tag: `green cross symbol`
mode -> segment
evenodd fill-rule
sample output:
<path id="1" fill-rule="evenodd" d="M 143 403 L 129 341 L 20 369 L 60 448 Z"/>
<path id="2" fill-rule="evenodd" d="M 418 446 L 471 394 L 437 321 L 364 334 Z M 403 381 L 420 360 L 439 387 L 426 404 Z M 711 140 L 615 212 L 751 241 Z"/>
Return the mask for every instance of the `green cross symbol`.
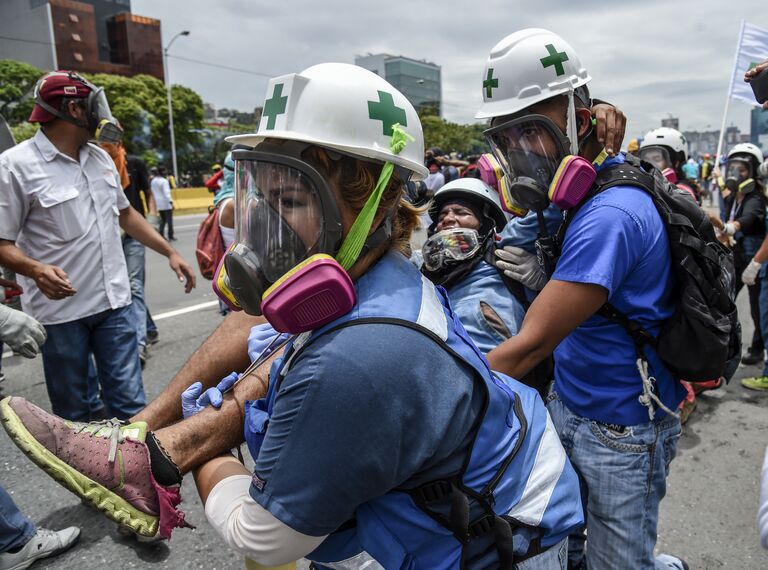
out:
<path id="1" fill-rule="evenodd" d="M 271 130 L 275 128 L 276 119 L 278 115 L 285 113 L 287 104 L 288 96 L 282 96 L 283 83 L 279 83 L 274 85 L 273 93 L 270 99 L 266 101 L 263 111 L 263 116 L 267 116 L 268 120 L 266 127 L 267 130 Z"/>
<path id="2" fill-rule="evenodd" d="M 493 78 L 493 68 L 489 68 L 488 70 L 486 79 L 483 82 L 483 86 L 486 90 L 486 98 L 492 98 L 492 88 L 498 88 L 499 83 L 497 78 Z"/>
<path id="3" fill-rule="evenodd" d="M 407 126 L 407 118 L 405 109 L 395 106 L 392 94 L 378 90 L 379 101 L 368 101 L 368 106 L 369 118 L 372 120 L 378 120 L 382 121 L 382 128 L 384 136 L 391 136 L 393 124 L 399 124 L 403 126 Z"/>
<path id="4" fill-rule="evenodd" d="M 556 48 L 551 43 L 545 46 L 549 54 L 548 56 L 540 59 L 541 62 L 544 68 L 551 66 L 555 66 L 556 75 L 560 76 L 565 74 L 563 63 L 569 59 L 566 52 L 557 52 Z"/>

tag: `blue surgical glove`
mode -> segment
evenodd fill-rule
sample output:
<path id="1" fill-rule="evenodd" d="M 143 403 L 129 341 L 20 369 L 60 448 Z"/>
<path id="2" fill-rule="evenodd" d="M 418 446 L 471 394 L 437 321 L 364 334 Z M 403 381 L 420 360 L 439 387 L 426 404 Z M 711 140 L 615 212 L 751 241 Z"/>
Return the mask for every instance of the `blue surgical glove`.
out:
<path id="1" fill-rule="evenodd" d="M 218 383 L 216 387 L 209 388 L 203 392 L 201 382 L 196 382 L 186 389 L 181 395 L 182 409 L 182 414 L 185 419 L 196 414 L 209 405 L 211 405 L 215 408 L 220 408 L 223 401 L 223 394 L 227 392 L 236 383 L 240 375 L 236 372 L 232 372 Z"/>
<path id="2" fill-rule="evenodd" d="M 253 326 L 250 332 L 247 345 L 249 357 L 251 362 L 255 362 L 260 356 L 265 357 L 272 353 L 276 347 L 292 336 L 287 333 L 279 333 L 268 323 Z M 273 347 L 263 355 L 262 352 L 274 341 Z M 277 340 L 274 340 L 277 336 L 281 337 Z"/>

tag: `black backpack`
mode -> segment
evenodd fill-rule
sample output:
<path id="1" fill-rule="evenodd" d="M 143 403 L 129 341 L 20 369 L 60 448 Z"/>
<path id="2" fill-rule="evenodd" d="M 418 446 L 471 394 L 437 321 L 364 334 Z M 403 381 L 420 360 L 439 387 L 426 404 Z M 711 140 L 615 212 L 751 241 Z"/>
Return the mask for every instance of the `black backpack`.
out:
<path id="1" fill-rule="evenodd" d="M 713 227 L 707 215 L 690 197 L 688 193 L 675 187 L 652 165 L 628 154 L 625 163 L 600 170 L 589 198 L 617 185 L 631 185 L 642 189 L 650 195 L 666 229 L 670 246 L 674 286 L 675 312 L 663 325 L 657 339 L 607 302 L 598 313 L 621 325 L 633 339 L 638 357 L 644 360 L 644 346 L 651 345 L 669 370 L 679 378 L 691 382 L 709 381 L 724 377 L 728 382 L 737 369 L 741 354 L 741 329 L 735 304 L 735 270 L 732 252 L 717 241 Z M 580 206 L 568 212 L 555 240 L 561 246 L 567 229 Z"/>

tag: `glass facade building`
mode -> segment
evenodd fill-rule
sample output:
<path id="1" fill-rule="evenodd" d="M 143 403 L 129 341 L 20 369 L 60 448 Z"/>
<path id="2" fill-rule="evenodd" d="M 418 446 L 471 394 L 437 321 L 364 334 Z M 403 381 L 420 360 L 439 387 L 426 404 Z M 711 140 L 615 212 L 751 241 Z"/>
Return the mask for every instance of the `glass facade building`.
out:
<path id="1" fill-rule="evenodd" d="M 387 54 L 377 54 L 355 58 L 355 64 L 365 68 L 381 76 L 406 96 L 418 111 L 428 108 L 434 108 L 438 115 L 442 115 L 441 80 L 441 67 L 432 63 L 413 59 L 402 56 L 395 56 Z"/>

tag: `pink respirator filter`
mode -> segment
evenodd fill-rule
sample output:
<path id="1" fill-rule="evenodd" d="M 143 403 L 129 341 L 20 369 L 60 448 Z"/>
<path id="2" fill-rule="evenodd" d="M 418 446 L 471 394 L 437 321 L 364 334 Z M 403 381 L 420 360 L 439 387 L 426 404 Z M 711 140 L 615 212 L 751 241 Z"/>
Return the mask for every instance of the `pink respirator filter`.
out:
<path id="1" fill-rule="evenodd" d="M 277 331 L 298 334 L 318 328 L 348 313 L 356 304 L 356 294 L 353 282 L 347 273 L 334 259 L 325 257 L 318 259 L 312 259 L 289 274 L 267 291 L 261 303 L 262 314 Z"/>
<path id="2" fill-rule="evenodd" d="M 677 174 L 674 169 L 670 168 L 665 168 L 662 172 L 663 175 L 669 182 L 673 184 L 677 184 L 678 180 Z"/>
<path id="3" fill-rule="evenodd" d="M 594 183 L 597 173 L 591 162 L 579 156 L 570 155 L 563 159 L 550 186 L 549 195 L 550 201 L 563 211 L 573 208 L 584 199 Z"/>

